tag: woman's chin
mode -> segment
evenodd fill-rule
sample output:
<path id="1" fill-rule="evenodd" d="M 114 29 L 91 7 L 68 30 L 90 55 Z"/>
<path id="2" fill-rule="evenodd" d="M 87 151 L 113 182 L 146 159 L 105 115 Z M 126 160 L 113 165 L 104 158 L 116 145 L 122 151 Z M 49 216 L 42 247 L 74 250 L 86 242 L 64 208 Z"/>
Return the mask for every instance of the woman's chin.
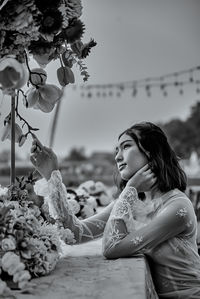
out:
<path id="1" fill-rule="evenodd" d="M 121 174 L 120 174 L 122 179 L 126 181 L 128 181 L 136 172 L 130 174 L 130 173 L 123 172 L 125 173 L 121 172 Z"/>
<path id="2" fill-rule="evenodd" d="M 130 175 L 121 173 L 121 177 L 124 181 L 128 181 L 131 177 Z"/>

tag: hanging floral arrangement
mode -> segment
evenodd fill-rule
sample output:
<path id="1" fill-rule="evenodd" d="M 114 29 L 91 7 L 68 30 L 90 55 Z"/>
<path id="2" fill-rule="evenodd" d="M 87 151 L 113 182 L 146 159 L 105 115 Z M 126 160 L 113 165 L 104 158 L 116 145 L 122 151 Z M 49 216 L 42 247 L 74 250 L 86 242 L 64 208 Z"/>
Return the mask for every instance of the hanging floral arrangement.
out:
<path id="1" fill-rule="evenodd" d="M 55 220 L 51 218 L 47 207 L 33 191 L 34 179 L 31 173 L 27 179 L 14 176 L 13 156 L 15 161 L 14 143 L 22 147 L 30 134 L 34 139 L 35 133 L 39 129 L 32 126 L 19 112 L 18 104 L 21 98 L 26 109 L 38 109 L 45 113 L 50 113 L 62 97 L 64 87 L 75 82 L 73 67 L 78 65 L 83 81 L 87 81 L 89 77 L 86 65 L 82 62 L 89 54 L 96 43 L 93 39 L 85 43 L 82 40 L 86 25 L 80 20 L 82 13 L 82 5 L 80 0 L 1 0 L 0 5 L 0 88 L 3 94 L 11 96 L 11 112 L 5 117 L 1 140 L 11 139 L 11 184 L 7 187 L 0 187 L 0 297 L 7 296 L 9 292 L 10 281 L 19 289 L 27 288 L 32 277 L 49 274 L 54 268 L 61 254 L 61 239 L 68 243 L 74 243 L 73 233 L 69 229 L 64 229 Z M 48 83 L 48 75 L 44 68 L 53 60 L 59 60 L 60 64 L 57 70 L 57 76 L 60 86 Z M 38 67 L 30 69 L 30 59 L 37 61 Z M 26 86 L 26 91 L 22 90 Z"/>

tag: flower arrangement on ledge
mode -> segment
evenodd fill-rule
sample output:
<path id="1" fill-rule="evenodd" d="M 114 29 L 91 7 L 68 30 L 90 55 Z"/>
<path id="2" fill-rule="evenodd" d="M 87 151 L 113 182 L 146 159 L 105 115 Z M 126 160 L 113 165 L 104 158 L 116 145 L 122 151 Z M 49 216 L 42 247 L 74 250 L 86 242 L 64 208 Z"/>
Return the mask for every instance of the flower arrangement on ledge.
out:
<path id="1" fill-rule="evenodd" d="M 27 179 L 21 178 L 17 178 L 18 185 L 8 187 L 0 188 L 0 273 L 1 277 L 0 282 L 0 295 L 3 296 L 4 292 L 8 290 L 8 287 L 22 289 L 29 287 L 30 278 L 48 274 L 53 270 L 62 254 L 61 240 L 68 244 L 74 244 L 74 234 L 68 229 L 64 229 L 59 222 L 51 217 L 47 206 L 42 197 L 36 195 L 33 191 L 33 185 L 34 180 L 31 173 Z"/>
<path id="2" fill-rule="evenodd" d="M 15 142 L 21 147 L 26 141 L 29 135 L 34 138 L 38 129 L 31 125 L 20 113 L 18 107 L 19 102 L 22 98 L 25 108 L 38 109 L 45 113 L 51 112 L 62 97 L 64 87 L 75 82 L 74 75 L 72 69 L 75 64 L 79 69 L 84 82 L 90 78 L 86 66 L 83 61 L 97 43 L 92 39 L 85 44 L 82 39 L 86 27 L 80 19 L 82 12 L 81 0 L 2 0 L 0 4 L 0 88 L 4 95 L 9 95 L 11 99 L 11 111 L 5 118 L 1 140 L 11 139 L 11 184 L 7 187 L 0 187 L 0 294 L 1 298 L 9 292 L 9 282 L 15 283 L 17 288 L 22 289 L 26 288 L 32 277 L 48 274 L 53 270 L 61 254 L 61 239 L 70 244 L 74 243 L 74 235 L 69 229 L 65 229 L 51 217 L 45 204 L 33 191 L 34 178 L 31 174 L 28 179 L 15 177 Z M 57 59 L 60 61 L 60 66 L 57 70 L 57 75 L 60 86 L 47 83 L 47 73 L 44 68 L 52 61 Z M 30 61 L 32 57 L 38 64 L 38 68 L 30 69 Z M 26 92 L 21 88 L 26 87 Z"/>

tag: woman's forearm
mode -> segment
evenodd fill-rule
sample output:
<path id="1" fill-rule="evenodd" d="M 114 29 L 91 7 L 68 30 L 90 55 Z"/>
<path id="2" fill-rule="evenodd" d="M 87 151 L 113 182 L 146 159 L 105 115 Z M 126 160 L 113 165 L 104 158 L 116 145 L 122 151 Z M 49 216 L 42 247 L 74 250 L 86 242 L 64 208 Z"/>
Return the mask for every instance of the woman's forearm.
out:
<path id="1" fill-rule="evenodd" d="M 59 223 L 61 223 L 63 227 L 71 230 L 74 234 L 75 239 L 76 243 L 80 243 L 88 241 L 98 237 L 102 235 L 107 221 L 111 211 L 114 203 L 112 203 L 108 206 L 100 213 L 88 218 L 84 220 L 81 220 L 76 217 L 67 198 L 67 192 L 66 188 L 62 182 L 62 178 L 59 171 L 54 171 L 51 176 L 51 177 L 46 184 L 46 190 L 45 192 L 47 196 L 47 201 L 49 205 L 52 216 L 57 219 Z"/>

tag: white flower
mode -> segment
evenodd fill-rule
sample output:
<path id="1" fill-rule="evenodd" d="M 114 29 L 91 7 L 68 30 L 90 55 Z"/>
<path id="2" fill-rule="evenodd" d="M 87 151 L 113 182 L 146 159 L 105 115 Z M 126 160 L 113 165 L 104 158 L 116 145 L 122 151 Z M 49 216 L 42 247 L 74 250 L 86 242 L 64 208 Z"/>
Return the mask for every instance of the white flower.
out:
<path id="1" fill-rule="evenodd" d="M 0 84 L 4 93 L 6 94 L 10 94 L 12 93 L 14 89 L 18 89 L 22 87 L 27 83 L 29 76 L 27 68 L 25 65 L 19 62 L 14 58 L 13 57 L 8 55 L 0 59 Z"/>
<path id="2" fill-rule="evenodd" d="M 16 248 L 16 241 L 14 237 L 13 236 L 9 236 L 8 238 L 3 239 L 1 243 L 1 247 L 3 251 L 15 250 Z"/>
<path id="3" fill-rule="evenodd" d="M 19 256 L 14 253 L 14 252 L 9 251 L 7 252 L 3 255 L 1 262 L 2 262 L 2 269 L 7 272 L 11 266 L 12 269 L 13 265 L 15 265 L 20 263 L 20 259 Z"/>
<path id="4" fill-rule="evenodd" d="M 4 187 L 3 188 L 0 184 L 0 198 L 2 196 L 6 196 L 8 191 L 8 188 Z"/>

